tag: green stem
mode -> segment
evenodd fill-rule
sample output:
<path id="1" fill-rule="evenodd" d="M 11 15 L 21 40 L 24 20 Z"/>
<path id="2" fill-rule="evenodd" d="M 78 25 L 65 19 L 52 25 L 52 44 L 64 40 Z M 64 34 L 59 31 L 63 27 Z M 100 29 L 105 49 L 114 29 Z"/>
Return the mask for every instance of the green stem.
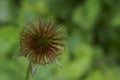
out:
<path id="1" fill-rule="evenodd" d="M 31 64 L 29 62 L 28 68 L 26 74 L 25 80 L 30 80 L 30 76 L 31 70 Z"/>

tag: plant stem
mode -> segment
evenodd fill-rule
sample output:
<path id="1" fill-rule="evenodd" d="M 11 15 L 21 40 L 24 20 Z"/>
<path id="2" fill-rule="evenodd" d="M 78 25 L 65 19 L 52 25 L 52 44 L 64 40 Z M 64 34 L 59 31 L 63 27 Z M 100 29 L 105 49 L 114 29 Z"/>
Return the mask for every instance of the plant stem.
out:
<path id="1" fill-rule="evenodd" d="M 29 62 L 28 68 L 26 74 L 25 80 L 30 80 L 30 76 L 31 70 L 31 64 Z"/>

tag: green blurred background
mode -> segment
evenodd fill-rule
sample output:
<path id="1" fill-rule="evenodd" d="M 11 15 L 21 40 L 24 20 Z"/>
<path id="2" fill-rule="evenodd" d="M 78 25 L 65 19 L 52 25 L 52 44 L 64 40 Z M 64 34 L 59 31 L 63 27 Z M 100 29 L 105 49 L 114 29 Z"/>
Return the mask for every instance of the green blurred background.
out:
<path id="1" fill-rule="evenodd" d="M 52 17 L 56 19 L 59 23 L 63 24 L 63 27 L 66 32 L 66 37 L 67 35 L 68 40 L 66 43 L 67 47 L 66 50 L 62 56 L 60 61 L 63 66 L 63 69 L 59 68 L 56 64 L 52 64 L 44 66 L 40 66 L 36 74 L 31 80 L 120 80 L 120 0 L 0 0 L 0 80 L 24 80 L 27 68 L 28 62 L 28 60 L 24 57 L 20 57 L 12 58 L 12 56 L 18 53 L 20 48 L 19 43 L 19 35 L 23 27 L 27 22 L 32 20 L 36 17 L 39 16 Z"/>

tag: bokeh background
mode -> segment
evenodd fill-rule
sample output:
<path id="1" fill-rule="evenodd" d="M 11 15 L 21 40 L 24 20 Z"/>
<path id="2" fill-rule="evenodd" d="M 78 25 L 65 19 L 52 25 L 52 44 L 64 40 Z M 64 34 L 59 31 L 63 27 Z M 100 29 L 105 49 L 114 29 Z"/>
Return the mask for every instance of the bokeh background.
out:
<path id="1" fill-rule="evenodd" d="M 64 53 L 61 57 L 60 63 L 64 66 L 61 70 L 56 64 L 52 64 L 44 66 L 40 66 L 38 69 L 36 75 L 30 80 L 120 80 L 120 0 L 0 0 L 0 80 L 24 80 L 28 64 L 28 60 L 24 57 L 18 57 L 12 58 L 12 56 L 18 53 L 20 48 L 19 43 L 19 39 L 20 33 L 23 27 L 27 22 L 32 20 L 37 16 L 53 17 L 54 18 L 61 24 L 63 24 L 62 28 L 63 27 L 66 33 L 64 34 L 66 35 L 68 39 L 66 43 L 66 49 Z"/>

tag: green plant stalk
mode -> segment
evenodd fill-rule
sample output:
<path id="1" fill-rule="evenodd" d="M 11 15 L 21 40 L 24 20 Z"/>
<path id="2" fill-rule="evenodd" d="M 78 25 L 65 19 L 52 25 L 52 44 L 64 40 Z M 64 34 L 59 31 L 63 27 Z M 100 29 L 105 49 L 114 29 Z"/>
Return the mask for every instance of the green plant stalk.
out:
<path id="1" fill-rule="evenodd" d="M 29 62 L 28 68 L 26 74 L 25 80 L 30 80 L 30 76 L 31 70 L 31 64 Z"/>

